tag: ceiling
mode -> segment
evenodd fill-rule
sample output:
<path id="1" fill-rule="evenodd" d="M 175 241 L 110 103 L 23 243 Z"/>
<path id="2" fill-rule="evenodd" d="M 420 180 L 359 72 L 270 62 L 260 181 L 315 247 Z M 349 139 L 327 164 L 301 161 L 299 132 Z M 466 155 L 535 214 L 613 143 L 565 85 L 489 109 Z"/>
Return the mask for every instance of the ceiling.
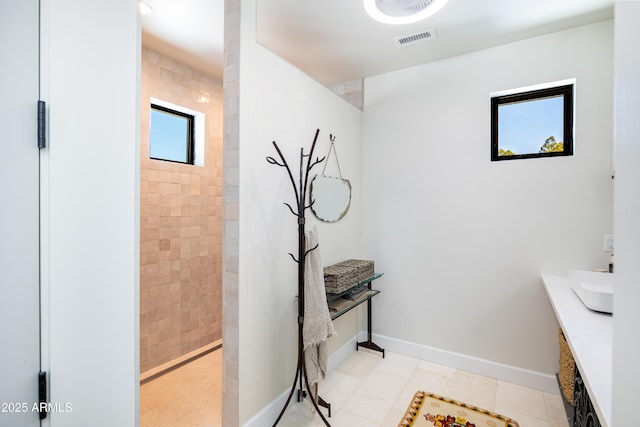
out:
<path id="1" fill-rule="evenodd" d="M 440 12 L 421 22 L 405 25 L 387 25 L 373 20 L 366 15 L 361 0 L 257 0 L 258 8 L 257 37 L 259 42 L 325 85 L 330 85 L 372 76 L 531 37 L 612 18 L 614 0 L 450 0 Z M 145 0 L 153 9 L 153 13 L 142 17 L 143 45 L 222 78 L 224 0 Z M 393 38 L 412 34 L 426 29 L 435 29 L 436 37 L 400 47 L 396 46 Z"/>
<path id="2" fill-rule="evenodd" d="M 168 56 L 215 77 L 222 80 L 223 61 L 224 7 L 224 0 L 142 0 L 152 8 L 152 13 L 142 16 L 142 42 L 143 46 Z"/>

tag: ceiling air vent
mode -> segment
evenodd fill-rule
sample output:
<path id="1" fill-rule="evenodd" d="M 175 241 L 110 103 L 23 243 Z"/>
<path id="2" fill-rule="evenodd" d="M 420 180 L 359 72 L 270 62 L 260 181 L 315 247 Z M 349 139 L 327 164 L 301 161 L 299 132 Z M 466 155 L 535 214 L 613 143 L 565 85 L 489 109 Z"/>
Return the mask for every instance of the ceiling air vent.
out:
<path id="1" fill-rule="evenodd" d="M 404 46 L 410 44 L 412 44 L 429 39 L 436 38 L 436 33 L 434 29 L 429 29 L 425 30 L 412 34 L 403 36 L 395 37 L 394 41 L 397 46 Z"/>

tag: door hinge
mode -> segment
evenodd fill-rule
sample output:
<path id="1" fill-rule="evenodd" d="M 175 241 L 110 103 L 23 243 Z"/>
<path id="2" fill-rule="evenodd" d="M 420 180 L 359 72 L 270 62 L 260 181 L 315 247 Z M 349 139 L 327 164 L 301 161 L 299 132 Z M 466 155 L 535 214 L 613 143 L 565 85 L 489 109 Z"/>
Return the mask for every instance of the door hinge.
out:
<path id="1" fill-rule="evenodd" d="M 47 409 L 46 411 L 47 405 L 47 375 L 46 371 L 40 371 L 38 374 L 38 397 L 39 407 L 38 405 L 39 419 L 42 420 L 47 417 Z"/>
<path id="2" fill-rule="evenodd" d="M 37 116 L 37 130 L 38 148 L 42 149 L 46 147 L 46 102 L 38 99 Z"/>

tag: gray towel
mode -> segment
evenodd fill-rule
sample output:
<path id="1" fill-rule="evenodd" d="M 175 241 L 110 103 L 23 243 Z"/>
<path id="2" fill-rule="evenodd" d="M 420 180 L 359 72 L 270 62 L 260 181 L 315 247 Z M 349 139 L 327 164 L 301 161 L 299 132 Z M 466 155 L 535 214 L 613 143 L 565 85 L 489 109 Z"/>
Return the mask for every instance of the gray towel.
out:
<path id="1" fill-rule="evenodd" d="M 307 254 L 305 262 L 305 308 L 303 328 L 303 345 L 305 353 L 305 365 L 309 384 L 318 384 L 320 375 L 325 377 L 327 366 L 327 355 L 326 342 L 328 338 L 337 334 L 332 323 L 326 299 L 323 270 L 319 247 Z M 306 250 L 311 249 L 319 243 L 315 226 L 305 233 Z"/>

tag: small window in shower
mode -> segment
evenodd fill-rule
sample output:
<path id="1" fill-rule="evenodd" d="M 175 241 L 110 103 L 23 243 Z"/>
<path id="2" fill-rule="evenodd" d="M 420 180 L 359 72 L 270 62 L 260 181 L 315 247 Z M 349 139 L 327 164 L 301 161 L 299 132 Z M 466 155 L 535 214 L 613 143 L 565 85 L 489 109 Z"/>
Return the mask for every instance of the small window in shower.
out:
<path id="1" fill-rule="evenodd" d="M 193 164 L 194 154 L 194 116 L 189 114 L 154 104 L 151 104 L 150 145 L 149 154 L 152 159 L 184 163 L 189 164 Z"/>

